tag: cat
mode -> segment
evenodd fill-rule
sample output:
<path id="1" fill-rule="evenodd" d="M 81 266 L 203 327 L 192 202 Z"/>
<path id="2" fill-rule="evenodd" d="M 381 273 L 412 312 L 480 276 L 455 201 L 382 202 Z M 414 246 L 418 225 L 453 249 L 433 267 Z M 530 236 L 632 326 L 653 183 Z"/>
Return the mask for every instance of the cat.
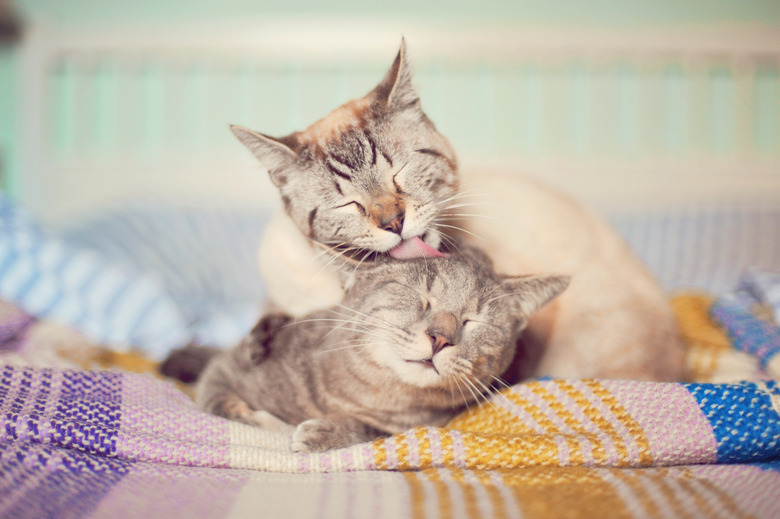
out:
<path id="1" fill-rule="evenodd" d="M 292 451 L 322 451 L 346 446 L 423 425 L 442 426 L 467 406 L 485 398 L 513 358 L 519 331 L 525 326 L 531 314 L 565 289 L 569 280 L 564 276 L 501 277 L 495 274 L 486 255 L 464 245 L 461 250 L 446 257 L 400 261 L 382 258 L 355 271 L 353 285 L 344 293 L 343 303 L 326 310 L 317 311 L 279 327 L 268 344 L 249 339 L 210 360 L 196 387 L 196 402 L 203 410 L 224 417 L 292 435 L 290 446 Z"/>
<path id="2" fill-rule="evenodd" d="M 521 175 L 479 170 L 460 171 L 452 146 L 422 111 L 402 41 L 398 54 L 383 80 L 367 95 L 347 103 L 303 131 L 277 139 L 234 125 L 231 131 L 254 154 L 279 189 L 283 206 L 272 219 L 260 247 L 259 261 L 273 309 L 296 317 L 340 302 L 351 281 L 340 277 L 330 263 L 337 255 L 362 263 L 383 256 L 397 257 L 434 256 L 447 249 L 449 241 L 458 237 L 484 248 L 500 272 L 511 276 L 531 272 L 562 272 L 574 276 L 571 288 L 532 318 L 523 339 L 531 348 L 545 351 L 533 373 L 538 376 L 569 378 L 626 378 L 665 381 L 681 380 L 684 353 L 673 315 L 660 286 L 613 228 L 593 213 L 561 193 Z M 462 182 L 486 202 L 475 207 L 467 194 L 457 193 Z"/>

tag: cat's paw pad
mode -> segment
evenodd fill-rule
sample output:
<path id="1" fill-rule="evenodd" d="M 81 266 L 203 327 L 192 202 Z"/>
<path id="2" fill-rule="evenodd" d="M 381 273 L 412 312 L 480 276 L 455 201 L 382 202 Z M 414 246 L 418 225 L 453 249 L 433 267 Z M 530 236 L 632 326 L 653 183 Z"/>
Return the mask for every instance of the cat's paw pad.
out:
<path id="1" fill-rule="evenodd" d="M 293 434 L 290 446 L 291 451 L 296 452 L 323 452 L 338 447 L 343 446 L 338 429 L 334 423 L 324 419 L 309 419 L 299 424 Z"/>

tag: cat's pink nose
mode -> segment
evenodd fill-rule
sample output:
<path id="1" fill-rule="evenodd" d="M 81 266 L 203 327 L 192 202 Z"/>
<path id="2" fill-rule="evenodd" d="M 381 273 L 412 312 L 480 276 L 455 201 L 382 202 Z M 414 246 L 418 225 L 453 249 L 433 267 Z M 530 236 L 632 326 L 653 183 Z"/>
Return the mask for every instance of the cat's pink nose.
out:
<path id="1" fill-rule="evenodd" d="M 387 220 L 382 222 L 381 226 L 383 230 L 395 233 L 400 235 L 403 229 L 404 215 L 403 213 L 399 213 Z"/>
<path id="2" fill-rule="evenodd" d="M 454 345 L 452 339 L 443 334 L 438 334 L 435 332 L 429 332 L 429 336 L 431 340 L 432 344 L 432 355 L 435 356 L 439 352 L 445 348 Z"/>
<path id="3" fill-rule="evenodd" d="M 433 355 L 435 355 L 446 347 L 455 345 L 458 339 L 459 333 L 456 316 L 448 312 L 439 312 L 434 315 L 426 331 L 431 341 Z"/>

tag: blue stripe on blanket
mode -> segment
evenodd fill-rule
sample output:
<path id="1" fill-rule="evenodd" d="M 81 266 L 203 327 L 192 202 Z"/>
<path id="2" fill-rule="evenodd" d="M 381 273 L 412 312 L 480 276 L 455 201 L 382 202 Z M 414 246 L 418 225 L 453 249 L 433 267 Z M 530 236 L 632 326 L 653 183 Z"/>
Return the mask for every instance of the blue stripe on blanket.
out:
<path id="1" fill-rule="evenodd" d="M 696 400 L 712 426 L 717 445 L 718 462 L 723 463 L 758 461 L 775 457 L 780 446 L 780 423 L 778 419 L 778 412 L 773 406 L 771 397 L 780 398 L 780 389 L 775 381 L 757 383 L 745 382 L 737 384 L 684 384 Z"/>
<path id="2" fill-rule="evenodd" d="M 123 376 L 118 372 L 63 371 L 5 366 L 0 373 L 0 409 L 5 409 L 5 430 L 0 432 L 0 437 L 14 440 L 43 442 L 80 451 L 108 456 L 115 456 L 121 416 L 121 396 Z M 56 411 L 48 417 L 43 415 L 48 408 Z"/>
<path id="3" fill-rule="evenodd" d="M 762 462 L 752 464 L 763 470 L 772 471 L 780 473 L 780 460 L 774 460 L 770 461 Z"/>
<path id="4" fill-rule="evenodd" d="M 130 462 L 29 442 L 15 442 L 7 443 L 0 441 L 0 473 L 4 475 L 0 480 L 0 516 L 10 518 L 37 518 L 78 519 L 88 516 L 120 480 L 129 472 Z"/>
<path id="5" fill-rule="evenodd" d="M 740 291 L 735 293 L 719 297 L 710 309 L 710 316 L 726 329 L 736 349 L 746 352 L 758 358 L 761 368 L 766 369 L 767 365 L 776 355 L 780 354 L 780 328 L 755 316 L 752 307 L 760 303 L 746 292 Z"/>

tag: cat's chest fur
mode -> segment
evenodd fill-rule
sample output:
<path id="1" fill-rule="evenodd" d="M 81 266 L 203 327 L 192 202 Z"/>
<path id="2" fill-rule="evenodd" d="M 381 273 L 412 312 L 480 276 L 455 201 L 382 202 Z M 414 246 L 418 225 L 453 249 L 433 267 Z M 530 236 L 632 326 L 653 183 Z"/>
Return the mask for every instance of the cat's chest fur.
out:
<path id="1" fill-rule="evenodd" d="M 291 316 L 298 317 L 340 303 L 351 279 L 348 272 L 339 272 L 333 265 L 332 256 L 325 253 L 302 234 L 289 216 L 281 209 L 276 212 L 265 233 L 261 243 L 258 256 L 260 269 L 265 281 L 271 303 Z"/>

